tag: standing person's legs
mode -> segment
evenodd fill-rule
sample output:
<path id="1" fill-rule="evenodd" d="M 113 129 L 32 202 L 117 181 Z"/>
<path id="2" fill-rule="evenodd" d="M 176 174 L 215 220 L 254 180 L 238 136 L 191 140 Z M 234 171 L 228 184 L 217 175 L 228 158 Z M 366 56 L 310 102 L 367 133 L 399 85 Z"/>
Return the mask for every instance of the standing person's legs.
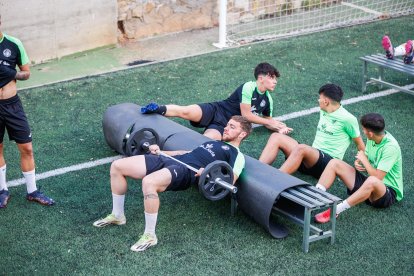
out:
<path id="1" fill-rule="evenodd" d="M 32 142 L 23 143 L 19 143 L 16 141 L 17 146 L 20 153 L 21 160 L 20 161 L 22 172 L 26 182 L 26 187 L 27 193 L 26 198 L 27 200 L 36 202 L 47 206 L 54 205 L 55 201 L 44 194 L 37 188 L 35 170 L 35 164 L 33 150 Z"/>
<path id="2" fill-rule="evenodd" d="M 5 125 L 10 139 L 16 142 L 20 155 L 20 163 L 23 175 L 25 179 L 27 191 L 26 200 L 32 201 L 49 206 L 55 203 L 53 199 L 48 197 L 37 189 L 35 171 L 35 165 L 33 151 L 31 130 L 21 102 L 17 95 L 8 99 L 7 98 L 8 104 L 2 107 L 2 111 L 4 114 Z"/>
<path id="3" fill-rule="evenodd" d="M 17 143 L 18 151 L 19 149 L 21 159 L 20 162 L 21 168 L 23 172 L 26 172 L 31 171 L 35 169 L 35 165 L 34 158 L 32 142 L 28 142 L 30 143 L 22 143 L 24 144 Z"/>
<path id="4" fill-rule="evenodd" d="M 3 150 L 3 143 L 1 143 L 0 146 L 0 208 L 5 208 L 7 205 L 10 198 L 10 194 L 8 190 L 6 179 L 6 164 L 4 159 Z"/>
<path id="5" fill-rule="evenodd" d="M 4 190 L 8 190 L 7 186 L 6 177 L 6 167 L 7 167 L 5 162 L 4 155 L 3 147 L 3 143 L 0 143 L 0 191 Z"/>
<path id="6" fill-rule="evenodd" d="M 37 189 L 35 177 L 35 165 L 33 151 L 32 143 L 30 142 L 28 143 L 17 143 L 17 146 L 20 153 L 20 157 L 21 159 L 20 161 L 21 169 L 26 181 L 27 193 L 30 194 L 36 191 Z"/>
<path id="7" fill-rule="evenodd" d="M 295 147 L 298 146 L 298 142 L 292 138 L 286 135 L 275 132 L 271 134 L 266 145 L 261 154 L 259 161 L 268 164 L 272 164 L 276 158 L 280 149 L 282 151 L 286 158 L 288 158 Z"/>
<path id="8" fill-rule="evenodd" d="M 6 108 L 2 105 L 0 105 L 0 113 L 1 117 L 0 124 L 0 208 L 6 208 L 10 198 L 10 194 L 8 190 L 6 179 L 6 167 L 7 169 L 6 163 L 4 157 L 4 152 L 3 141 L 4 135 L 6 128 L 6 121 L 3 117 L 4 108 Z"/>

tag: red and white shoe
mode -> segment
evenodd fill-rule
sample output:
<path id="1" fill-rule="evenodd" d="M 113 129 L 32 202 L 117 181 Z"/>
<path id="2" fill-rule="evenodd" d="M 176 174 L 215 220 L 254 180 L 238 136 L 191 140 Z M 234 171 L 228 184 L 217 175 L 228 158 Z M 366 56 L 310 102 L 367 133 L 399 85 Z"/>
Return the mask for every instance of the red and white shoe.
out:
<path id="1" fill-rule="evenodd" d="M 316 215 L 315 214 L 314 220 L 315 218 L 315 222 L 322 224 L 326 223 L 330 221 L 331 211 L 331 209 L 329 209 L 327 210 Z M 335 216 L 338 217 L 338 215 Z"/>
<path id="2" fill-rule="evenodd" d="M 382 46 L 386 52 L 386 57 L 389 59 L 393 59 L 394 57 L 394 49 L 391 42 L 390 38 L 388 36 L 384 36 L 382 39 Z"/>
<path id="3" fill-rule="evenodd" d="M 405 50 L 404 63 L 409 64 L 413 61 L 414 54 L 413 47 L 413 42 L 412 40 L 408 40 L 405 45 Z"/>

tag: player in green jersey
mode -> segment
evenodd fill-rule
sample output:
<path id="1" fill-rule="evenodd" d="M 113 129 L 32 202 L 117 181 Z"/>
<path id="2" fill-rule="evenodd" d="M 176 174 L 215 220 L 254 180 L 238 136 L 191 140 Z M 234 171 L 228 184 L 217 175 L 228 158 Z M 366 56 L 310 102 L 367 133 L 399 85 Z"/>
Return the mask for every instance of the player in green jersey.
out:
<path id="1" fill-rule="evenodd" d="M 370 113 L 363 116 L 360 121 L 365 135 L 367 138 L 366 149 L 357 153 L 354 167 L 340 160 L 333 160 L 329 163 L 318 182 L 317 188 L 325 190 L 331 187 L 336 177 L 339 177 L 348 190 L 349 197 L 337 206 L 336 213 L 337 217 L 342 212 L 364 201 L 368 204 L 376 208 L 386 208 L 403 198 L 403 179 L 401 150 L 397 141 L 389 132 L 385 131 L 385 123 L 383 118 L 380 114 L 374 113 Z M 330 217 L 330 209 L 316 215 L 315 220 L 320 223 L 325 223 L 329 221 Z"/>
<path id="2" fill-rule="evenodd" d="M 325 84 L 319 90 L 319 95 L 320 117 L 314 141 L 312 145 L 300 144 L 291 137 L 277 133 L 273 133 L 270 137 L 259 159 L 262 162 L 269 164 L 273 163 L 280 149 L 287 159 L 279 169 L 285 173 L 292 174 L 298 170 L 303 173 L 319 178 L 325 168 L 332 158 L 342 159 L 352 140 L 359 150 L 364 150 L 365 146 L 360 134 L 357 118 L 347 111 L 340 103 L 343 95 L 343 91 L 338 85 L 332 84 Z"/>

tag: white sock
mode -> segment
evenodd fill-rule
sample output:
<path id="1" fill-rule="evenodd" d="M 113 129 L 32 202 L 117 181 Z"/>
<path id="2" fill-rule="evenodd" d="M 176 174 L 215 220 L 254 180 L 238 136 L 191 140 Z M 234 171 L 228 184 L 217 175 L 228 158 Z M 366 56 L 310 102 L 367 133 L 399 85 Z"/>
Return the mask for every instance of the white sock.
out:
<path id="1" fill-rule="evenodd" d="M 27 193 L 29 194 L 37 190 L 36 183 L 35 174 L 35 170 L 31 170 L 33 171 L 23 172 L 22 172 L 24 176 L 26 183 Z"/>
<path id="2" fill-rule="evenodd" d="M 319 183 L 317 183 L 316 185 L 316 189 L 317 188 L 323 191 L 326 191 L 326 187 Z"/>
<path id="3" fill-rule="evenodd" d="M 115 217 L 119 218 L 123 216 L 124 216 L 124 209 L 125 195 L 119 195 L 112 193 L 113 202 L 113 206 L 112 213 L 113 215 L 114 213 Z"/>
<path id="4" fill-rule="evenodd" d="M 157 221 L 157 217 L 158 213 L 148 213 L 144 212 L 145 214 L 145 229 L 144 233 L 149 233 L 155 235 L 155 229 Z"/>
<path id="5" fill-rule="evenodd" d="M 338 215 L 342 212 L 352 207 L 348 204 L 347 200 L 344 200 L 344 201 L 337 205 L 336 212 L 337 216 Z"/>
<path id="6" fill-rule="evenodd" d="M 7 186 L 6 177 L 6 163 L 4 166 L 0 167 L 0 191 L 3 190 L 8 190 Z"/>
<path id="7" fill-rule="evenodd" d="M 401 56 L 405 55 L 405 43 L 398 46 L 399 47 L 394 48 L 394 56 Z"/>

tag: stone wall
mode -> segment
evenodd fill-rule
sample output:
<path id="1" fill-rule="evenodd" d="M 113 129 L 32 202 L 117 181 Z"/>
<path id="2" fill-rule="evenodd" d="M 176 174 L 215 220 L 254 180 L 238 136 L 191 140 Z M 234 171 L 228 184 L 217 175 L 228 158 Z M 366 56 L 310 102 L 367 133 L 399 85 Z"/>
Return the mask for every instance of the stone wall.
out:
<path id="1" fill-rule="evenodd" d="M 217 4 L 219 0 L 160 0 L 118 0 L 118 17 L 119 39 L 125 38 L 128 39 L 137 39 L 164 34 L 204 28 L 210 28 L 218 25 L 218 13 Z"/>
<path id="2" fill-rule="evenodd" d="M 129 39 L 139 39 L 169 33 L 198 29 L 209 28 L 218 26 L 220 0 L 118 0 L 118 40 Z M 288 14 L 301 10 L 307 10 L 331 5 L 342 1 L 340 0 L 227 0 L 228 11 L 227 16 L 227 24 L 236 24 L 278 16 L 282 16 Z"/>

